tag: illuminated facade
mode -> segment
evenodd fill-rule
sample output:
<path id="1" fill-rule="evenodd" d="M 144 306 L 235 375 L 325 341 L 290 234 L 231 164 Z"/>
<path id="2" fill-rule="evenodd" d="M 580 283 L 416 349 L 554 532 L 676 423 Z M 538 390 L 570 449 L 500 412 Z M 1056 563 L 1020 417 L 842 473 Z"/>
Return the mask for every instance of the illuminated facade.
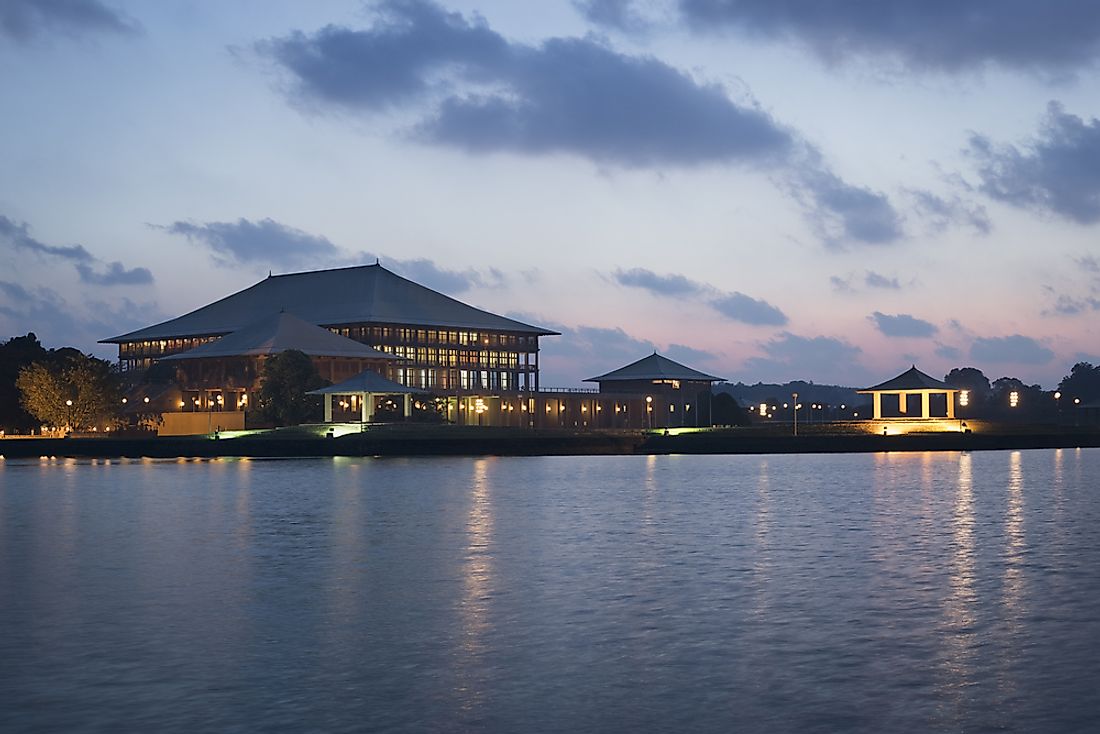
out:
<path id="1" fill-rule="evenodd" d="M 387 376 L 403 385 L 442 392 L 488 391 L 538 391 L 538 338 L 555 332 L 483 311 L 401 277 L 377 264 L 355 267 L 271 276 L 248 288 L 174 319 L 102 341 L 119 345 L 119 364 L 122 371 L 143 370 L 162 358 L 178 355 L 208 344 L 278 311 L 288 311 L 308 322 L 399 359 Z"/>
<path id="2" fill-rule="evenodd" d="M 959 390 L 920 371 L 914 365 L 910 369 L 890 380 L 858 392 L 872 395 L 873 407 L 872 420 L 950 421 L 955 419 L 955 403 Z"/>

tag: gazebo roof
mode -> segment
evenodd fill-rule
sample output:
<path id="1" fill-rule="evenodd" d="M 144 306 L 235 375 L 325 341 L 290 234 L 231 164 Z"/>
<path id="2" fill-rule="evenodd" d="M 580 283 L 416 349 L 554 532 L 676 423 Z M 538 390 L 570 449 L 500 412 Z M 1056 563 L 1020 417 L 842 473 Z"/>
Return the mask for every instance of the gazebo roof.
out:
<path id="1" fill-rule="evenodd" d="M 376 372 L 368 369 L 350 378 L 339 383 L 308 392 L 312 395 L 365 393 L 370 394 L 416 394 L 425 393 L 425 390 L 409 387 L 387 379 Z"/>
<path id="2" fill-rule="evenodd" d="M 394 356 L 334 333 L 326 329 L 307 322 L 288 312 L 280 312 L 270 314 L 240 329 L 218 339 L 182 353 L 163 357 L 162 360 L 178 360 L 223 357 L 264 356 L 276 354 L 289 350 L 299 350 L 312 357 L 342 357 L 392 360 Z"/>
<path id="3" fill-rule="evenodd" d="M 872 387 L 859 390 L 860 393 L 883 392 L 894 392 L 924 390 L 931 390 L 953 392 L 958 392 L 958 388 L 955 388 L 920 371 L 914 365 L 908 370 L 891 379 Z"/>
<path id="4" fill-rule="evenodd" d="M 660 379 L 669 379 L 687 381 L 722 382 L 726 379 L 705 374 L 669 359 L 654 352 L 654 353 L 635 362 L 600 376 L 586 379 L 586 382 L 603 382 L 626 381 Z"/>

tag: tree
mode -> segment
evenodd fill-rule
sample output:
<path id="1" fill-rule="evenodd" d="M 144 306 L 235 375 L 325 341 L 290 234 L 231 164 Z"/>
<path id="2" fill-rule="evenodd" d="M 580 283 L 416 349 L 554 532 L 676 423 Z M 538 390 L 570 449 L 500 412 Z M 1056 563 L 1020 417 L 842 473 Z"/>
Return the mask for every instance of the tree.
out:
<path id="1" fill-rule="evenodd" d="M 733 396 L 726 392 L 719 392 L 713 396 L 711 404 L 711 425 L 734 425 L 741 426 L 750 424 L 749 418 Z"/>
<path id="2" fill-rule="evenodd" d="M 26 431 L 42 423 L 23 408 L 16 382 L 20 371 L 36 362 L 47 362 L 51 353 L 40 344 L 33 331 L 25 336 L 13 337 L 0 346 L 0 427 L 8 431 Z"/>
<path id="3" fill-rule="evenodd" d="M 329 384 L 319 374 L 310 357 L 299 350 L 288 350 L 267 359 L 262 370 L 259 397 L 259 411 L 263 418 L 279 426 L 300 424 L 309 420 L 319 420 L 323 418 L 321 396 L 305 395 L 309 391 L 314 390 Z"/>
<path id="4" fill-rule="evenodd" d="M 1070 374 L 1064 377 L 1059 386 L 1063 401 L 1069 400 L 1071 405 L 1073 400 L 1078 399 L 1083 403 L 1095 402 L 1100 399 L 1100 366 L 1094 366 L 1088 362 L 1079 362 L 1072 367 Z"/>
<path id="5" fill-rule="evenodd" d="M 108 362 L 71 350 L 59 351 L 63 356 L 52 364 L 48 362 L 36 362 L 20 370 L 16 383 L 20 393 L 22 407 L 41 423 L 76 430 L 94 427 L 117 420 L 121 403 L 121 392 L 118 378 Z"/>

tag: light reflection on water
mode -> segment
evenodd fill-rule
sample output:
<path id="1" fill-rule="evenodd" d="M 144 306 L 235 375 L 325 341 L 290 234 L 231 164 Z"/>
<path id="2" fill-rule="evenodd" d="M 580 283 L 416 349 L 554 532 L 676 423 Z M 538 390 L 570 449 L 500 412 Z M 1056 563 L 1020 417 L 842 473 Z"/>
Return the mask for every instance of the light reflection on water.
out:
<path id="1" fill-rule="evenodd" d="M 4 732 L 50 730 L 603 731 L 1099 731 L 1100 545 L 1099 450 L 1056 451 L 813 456 L 529 458 L 263 461 L 7 460 L 0 464 L 0 725 Z"/>

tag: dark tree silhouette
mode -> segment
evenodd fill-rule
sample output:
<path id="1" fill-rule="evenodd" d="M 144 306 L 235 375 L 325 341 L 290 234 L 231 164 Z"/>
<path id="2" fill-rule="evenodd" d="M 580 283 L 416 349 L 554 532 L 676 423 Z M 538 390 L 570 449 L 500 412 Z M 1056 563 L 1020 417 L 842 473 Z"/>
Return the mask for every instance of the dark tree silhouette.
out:
<path id="1" fill-rule="evenodd" d="M 263 418 L 279 426 L 294 425 L 309 421 L 320 421 L 323 415 L 322 401 L 320 396 L 305 395 L 309 391 L 314 390 L 329 384 L 320 375 L 309 356 L 299 350 L 288 350 L 266 359 L 262 372 L 259 397 L 259 409 Z"/>
<path id="2" fill-rule="evenodd" d="M 1092 403 L 1100 401 L 1100 366 L 1095 366 L 1088 362 L 1079 362 L 1072 367 L 1070 374 L 1064 377 L 1058 388 L 1062 395 L 1061 399 L 1067 406 L 1073 404 L 1074 399 L 1079 399 L 1083 403 Z"/>
<path id="3" fill-rule="evenodd" d="M 711 424 L 716 425 L 734 425 L 741 426 L 750 424 L 749 418 L 733 396 L 725 392 L 719 392 L 713 396 L 711 404 Z"/>

